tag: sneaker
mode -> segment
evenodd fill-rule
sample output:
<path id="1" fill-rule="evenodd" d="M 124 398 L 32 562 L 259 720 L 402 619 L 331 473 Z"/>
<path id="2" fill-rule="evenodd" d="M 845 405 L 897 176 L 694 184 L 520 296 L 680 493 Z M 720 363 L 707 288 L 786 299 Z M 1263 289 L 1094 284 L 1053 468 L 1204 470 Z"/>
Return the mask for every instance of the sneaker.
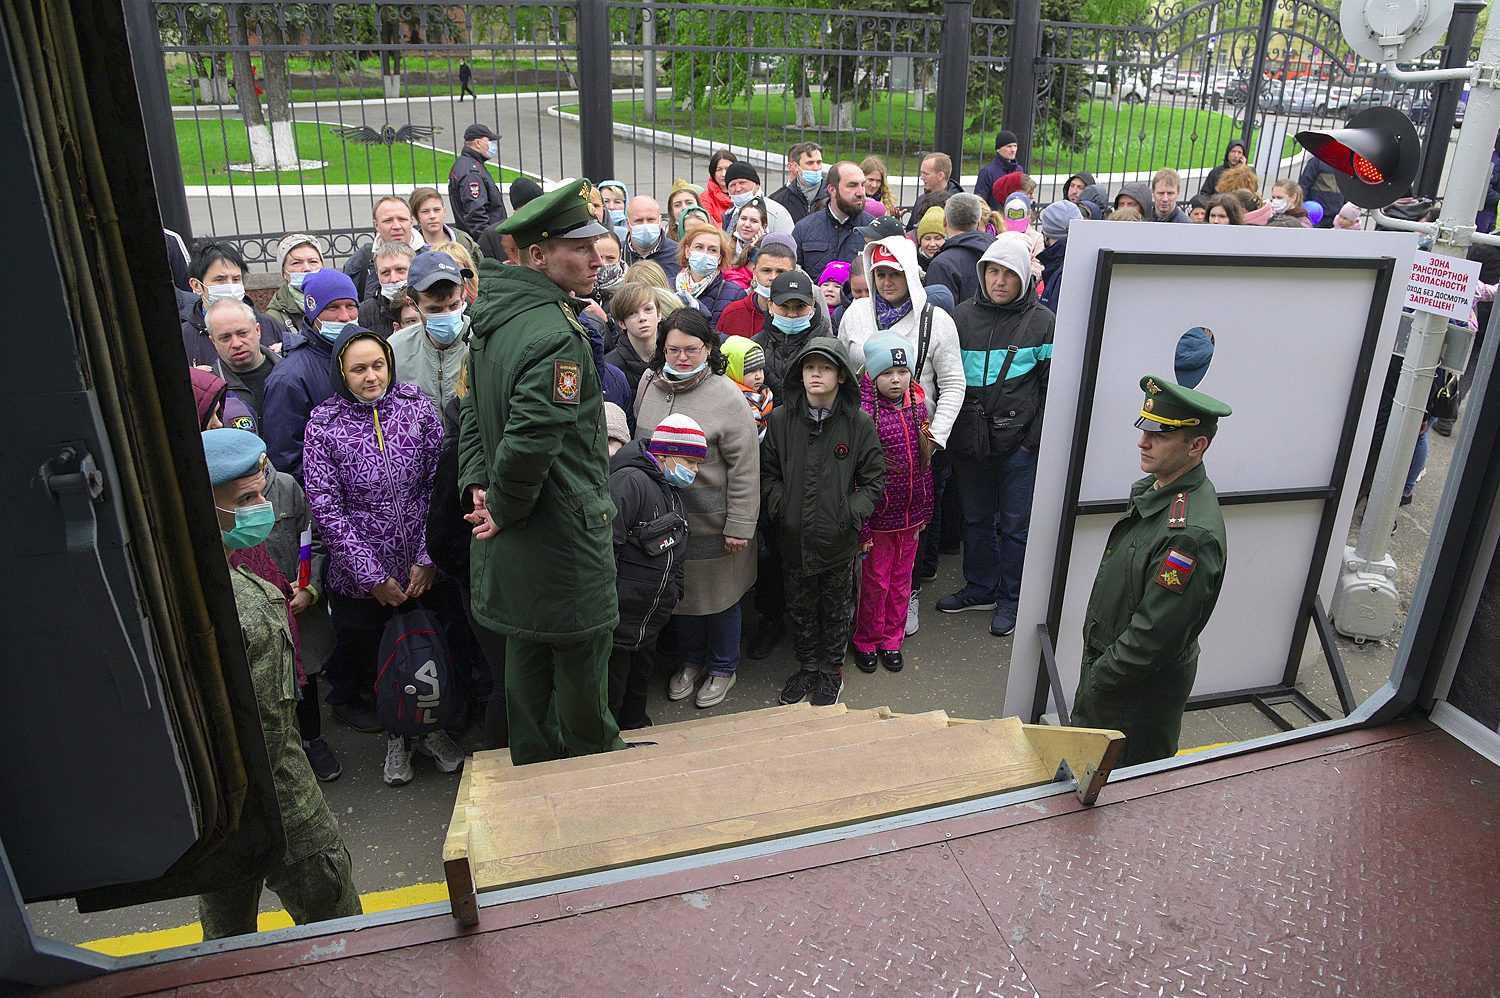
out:
<path id="1" fill-rule="evenodd" d="M 341 775 L 342 769 L 332 749 L 322 737 L 308 741 L 303 741 L 302 745 L 312 770 L 319 781 L 324 782 L 334 781 Z"/>
<path id="2" fill-rule="evenodd" d="M 732 674 L 725 676 L 710 676 L 698 690 L 695 702 L 697 707 L 702 708 L 710 707 L 721 703 L 736 681 L 736 674 Z"/>
<path id="3" fill-rule="evenodd" d="M 385 729 L 373 710 L 360 701 L 330 705 L 333 716 L 355 730 L 364 733 L 377 733 Z"/>
<path id="4" fill-rule="evenodd" d="M 990 632 L 996 636 L 1007 636 L 1014 632 L 1016 625 L 1016 608 L 1007 606 L 997 608 L 990 625 Z"/>
<path id="5" fill-rule="evenodd" d="M 768 657 L 785 632 L 785 625 L 781 617 L 764 619 L 757 632 L 751 640 L 747 649 L 748 658 L 759 660 Z"/>
<path id="6" fill-rule="evenodd" d="M 854 656 L 856 666 L 863 672 L 869 674 L 875 673 L 878 667 L 877 660 L 877 656 L 875 652 L 862 652 L 855 649 Z"/>
<path id="7" fill-rule="evenodd" d="M 934 581 L 938 577 L 939 567 L 936 565 L 929 567 L 924 566 L 921 572 L 921 581 Z"/>
<path id="8" fill-rule="evenodd" d="M 908 613 L 905 624 L 904 631 L 906 636 L 914 635 L 919 630 L 919 622 L 918 613 L 920 598 L 920 593 L 914 592 L 909 600 Z"/>
<path id="9" fill-rule="evenodd" d="M 815 670 L 800 669 L 788 678 L 780 695 L 780 703 L 789 705 L 801 702 L 813 688 L 819 675 Z"/>
<path id="10" fill-rule="evenodd" d="M 445 730 L 439 729 L 425 736 L 412 739 L 415 750 L 433 759 L 439 770 L 445 773 L 454 773 L 464 765 L 465 753 Z"/>
<path id="11" fill-rule="evenodd" d="M 1412 493 L 1403 493 L 1398 504 L 1401 506 L 1407 506 L 1413 502 L 1414 496 Z"/>
<path id="12" fill-rule="evenodd" d="M 692 694 L 698 679 L 706 673 L 706 667 L 695 668 L 688 666 L 684 666 L 669 680 L 668 693 L 668 698 L 673 701 L 682 700 Z"/>
<path id="13" fill-rule="evenodd" d="M 383 772 L 384 783 L 391 786 L 399 786 L 409 783 L 413 776 L 411 761 L 413 752 L 404 736 L 393 734 L 388 735 L 387 752 Z"/>
<path id="14" fill-rule="evenodd" d="M 837 704 L 843 688 L 842 673 L 831 674 L 818 672 L 809 701 L 813 706 L 824 706 Z"/>
<path id="15" fill-rule="evenodd" d="M 879 653 L 881 663 L 890 672 L 898 672 L 902 670 L 904 666 L 904 660 L 902 652 L 899 649 L 895 650 L 881 650 Z"/>
<path id="16" fill-rule="evenodd" d="M 956 613 L 971 610 L 994 610 L 996 606 L 995 598 L 982 595 L 966 587 L 958 592 L 938 600 L 935 608 L 945 613 Z"/>

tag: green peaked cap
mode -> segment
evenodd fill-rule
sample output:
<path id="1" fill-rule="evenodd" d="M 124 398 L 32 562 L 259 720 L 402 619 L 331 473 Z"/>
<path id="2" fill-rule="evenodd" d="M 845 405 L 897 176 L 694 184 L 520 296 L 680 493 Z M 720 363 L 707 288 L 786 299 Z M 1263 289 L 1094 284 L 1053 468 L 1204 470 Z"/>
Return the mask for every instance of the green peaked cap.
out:
<path id="1" fill-rule="evenodd" d="M 1141 378 L 1140 386 L 1145 396 L 1136 426 L 1141 429 L 1157 432 L 1169 431 L 1177 428 L 1203 425 L 1231 415 L 1232 411 L 1230 406 L 1201 392 L 1180 386 L 1169 378 L 1148 375 Z"/>
<path id="2" fill-rule="evenodd" d="M 532 199 L 495 227 L 497 232 L 511 235 L 518 247 L 533 245 L 549 238 L 585 238 L 603 235 L 609 231 L 595 218 L 589 198 L 592 188 L 588 180 L 578 180 Z"/>

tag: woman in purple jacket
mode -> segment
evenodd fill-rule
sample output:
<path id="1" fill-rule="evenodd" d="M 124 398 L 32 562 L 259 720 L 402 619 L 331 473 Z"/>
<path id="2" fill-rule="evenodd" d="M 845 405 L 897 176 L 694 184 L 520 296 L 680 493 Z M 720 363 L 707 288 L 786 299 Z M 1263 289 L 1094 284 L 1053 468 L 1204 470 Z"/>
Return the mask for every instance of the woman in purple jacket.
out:
<path id="1" fill-rule="evenodd" d="M 330 373 L 335 394 L 312 410 L 305 433 L 304 474 L 309 503 L 329 552 L 327 580 L 336 643 L 324 671 L 330 683 L 329 704 L 360 703 L 373 687 L 378 649 L 385 624 L 406 600 L 422 596 L 436 581 L 436 572 L 426 550 L 425 537 L 434 473 L 442 447 L 443 431 L 438 410 L 413 385 L 396 382 L 392 352 L 385 339 L 352 323 L 334 340 Z M 463 751 L 440 729 L 420 739 L 389 734 L 383 780 L 396 786 L 410 781 L 412 748 L 432 756 L 442 771 L 453 772 L 463 763 Z"/>

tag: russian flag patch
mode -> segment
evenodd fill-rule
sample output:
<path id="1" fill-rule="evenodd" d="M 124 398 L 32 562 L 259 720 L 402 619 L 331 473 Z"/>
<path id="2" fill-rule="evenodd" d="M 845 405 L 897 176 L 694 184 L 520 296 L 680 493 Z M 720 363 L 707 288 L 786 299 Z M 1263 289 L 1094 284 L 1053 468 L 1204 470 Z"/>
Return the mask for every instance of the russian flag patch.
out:
<path id="1" fill-rule="evenodd" d="M 1196 565 L 1196 560 L 1175 549 L 1170 549 L 1156 577 L 1156 581 L 1170 590 L 1181 591 L 1188 581 Z"/>

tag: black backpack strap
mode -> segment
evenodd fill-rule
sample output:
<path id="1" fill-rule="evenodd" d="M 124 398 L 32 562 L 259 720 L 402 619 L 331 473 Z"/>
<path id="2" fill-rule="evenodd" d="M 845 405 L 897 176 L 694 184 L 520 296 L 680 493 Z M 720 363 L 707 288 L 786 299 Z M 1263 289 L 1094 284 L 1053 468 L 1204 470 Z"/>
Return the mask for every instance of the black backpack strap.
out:
<path id="1" fill-rule="evenodd" d="M 913 383 L 919 383 L 925 363 L 930 341 L 933 322 L 933 315 L 936 307 L 929 302 L 925 302 L 920 315 L 916 366 L 913 371 Z"/>

